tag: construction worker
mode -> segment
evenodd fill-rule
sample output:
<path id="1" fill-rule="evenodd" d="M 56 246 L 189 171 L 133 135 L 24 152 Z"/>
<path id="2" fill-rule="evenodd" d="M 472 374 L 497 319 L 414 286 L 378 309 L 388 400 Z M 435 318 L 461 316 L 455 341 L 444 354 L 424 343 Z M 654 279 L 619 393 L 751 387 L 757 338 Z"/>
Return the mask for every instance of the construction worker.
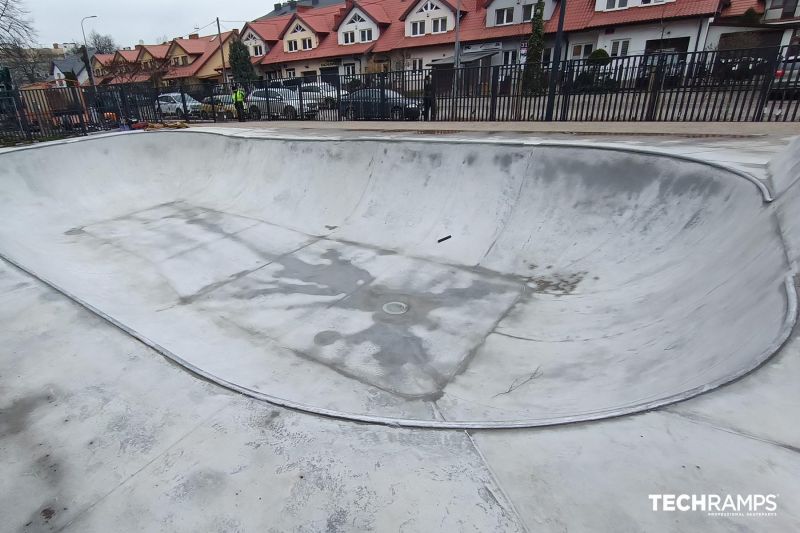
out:
<path id="1" fill-rule="evenodd" d="M 238 121 L 242 122 L 245 121 L 245 109 L 244 111 L 245 94 L 244 90 L 238 87 L 235 83 L 233 86 L 232 98 L 237 115 Z"/>

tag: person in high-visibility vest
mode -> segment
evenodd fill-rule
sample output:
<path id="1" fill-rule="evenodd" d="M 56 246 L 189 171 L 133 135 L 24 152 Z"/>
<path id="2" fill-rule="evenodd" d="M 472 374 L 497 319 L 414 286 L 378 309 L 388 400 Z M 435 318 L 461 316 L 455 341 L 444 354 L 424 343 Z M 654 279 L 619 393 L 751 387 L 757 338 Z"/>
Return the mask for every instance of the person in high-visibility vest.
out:
<path id="1" fill-rule="evenodd" d="M 245 94 L 244 90 L 240 88 L 236 85 L 233 85 L 232 99 L 236 110 L 238 120 L 241 122 L 245 121 L 245 112 L 244 110 Z"/>

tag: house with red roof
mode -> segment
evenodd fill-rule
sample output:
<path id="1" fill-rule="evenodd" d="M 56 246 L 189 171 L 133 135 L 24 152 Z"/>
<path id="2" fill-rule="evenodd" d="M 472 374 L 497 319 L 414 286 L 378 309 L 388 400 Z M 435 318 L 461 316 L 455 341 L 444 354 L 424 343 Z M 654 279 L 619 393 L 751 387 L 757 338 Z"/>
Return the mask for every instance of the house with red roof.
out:
<path id="1" fill-rule="evenodd" d="M 186 39 L 176 39 L 171 42 L 165 56 L 168 66 L 166 72 L 162 77 L 162 86 L 175 86 L 180 84 L 189 85 L 205 83 L 222 83 L 223 61 L 226 68 L 229 67 L 227 59 L 230 55 L 229 48 L 231 42 L 238 37 L 238 30 L 223 32 L 220 37 L 216 34 L 202 37 L 197 34 L 192 34 Z M 231 76 L 229 70 L 226 75 Z"/>
<path id="2" fill-rule="evenodd" d="M 300 76 L 333 80 L 342 75 L 388 70 L 420 70 L 439 65 L 453 65 L 456 19 L 462 48 L 461 61 L 464 65 L 509 65 L 523 62 L 535 0 L 364 0 L 347 0 L 341 3 L 319 7 L 296 5 L 294 11 L 279 14 L 248 23 L 242 31 L 256 66 L 266 78 Z M 655 53 L 659 51 L 692 52 L 734 46 L 745 32 L 754 46 L 774 46 L 786 39 L 783 32 L 762 21 L 765 10 L 764 2 L 797 2 L 793 0 L 569 0 L 565 16 L 563 59 L 584 58 L 600 47 L 613 56 Z M 560 6 L 559 0 L 544 0 L 546 44 L 542 60 L 551 59 Z"/>

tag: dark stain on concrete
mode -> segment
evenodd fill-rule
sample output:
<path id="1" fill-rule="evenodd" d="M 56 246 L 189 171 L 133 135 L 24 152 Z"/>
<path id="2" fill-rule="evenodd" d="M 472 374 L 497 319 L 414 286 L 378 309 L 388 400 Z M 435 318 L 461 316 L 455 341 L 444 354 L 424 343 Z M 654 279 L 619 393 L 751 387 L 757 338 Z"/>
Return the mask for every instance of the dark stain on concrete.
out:
<path id="1" fill-rule="evenodd" d="M 32 395 L 14 400 L 11 404 L 0 408 L 0 435 L 4 436 L 8 436 L 21 433 L 27 429 L 31 417 L 36 410 L 48 402 L 49 395 L 42 393 Z"/>

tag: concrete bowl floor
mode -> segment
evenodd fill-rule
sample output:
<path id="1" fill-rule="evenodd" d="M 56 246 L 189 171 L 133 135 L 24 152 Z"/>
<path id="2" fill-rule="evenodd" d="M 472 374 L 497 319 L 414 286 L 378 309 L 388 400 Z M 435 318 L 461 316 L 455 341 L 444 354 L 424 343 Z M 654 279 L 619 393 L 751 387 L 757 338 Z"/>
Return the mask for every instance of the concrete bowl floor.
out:
<path id="1" fill-rule="evenodd" d="M 410 426 L 482 428 L 547 425 L 617 416 L 685 399 L 740 377 L 766 361 L 785 341 L 795 321 L 795 294 L 781 234 L 765 188 L 750 177 L 702 162 L 643 151 L 563 143 L 255 139 L 191 132 L 164 132 L 111 136 L 1 154 L 0 173 L 0 255 L 187 368 L 226 387 L 281 405 L 352 419 Z"/>

